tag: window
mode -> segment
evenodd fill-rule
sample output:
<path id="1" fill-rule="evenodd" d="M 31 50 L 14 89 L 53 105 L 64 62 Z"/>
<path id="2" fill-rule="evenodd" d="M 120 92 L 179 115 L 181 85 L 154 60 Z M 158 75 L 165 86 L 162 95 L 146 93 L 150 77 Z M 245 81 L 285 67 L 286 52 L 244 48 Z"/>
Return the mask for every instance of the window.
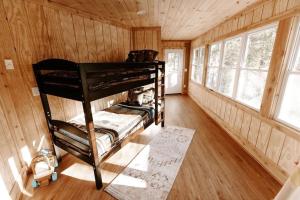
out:
<path id="1" fill-rule="evenodd" d="M 277 115 L 277 119 L 290 125 L 296 128 L 300 129 L 300 95 L 299 91 L 300 79 L 300 26 L 298 22 L 298 26 L 295 39 L 293 45 L 290 57 L 289 67 L 286 74 L 284 85 L 282 89 L 282 94 L 280 95 L 282 98 L 279 102 L 280 107 L 279 107 Z"/>
<path id="2" fill-rule="evenodd" d="M 218 89 L 219 92 L 227 96 L 228 96 L 232 97 L 233 93 L 235 77 L 237 68 L 239 67 L 240 62 L 240 58 L 242 41 L 242 37 L 238 37 L 225 41 L 224 44 L 224 49 L 223 62 L 222 66 L 220 70 L 220 81 Z"/>
<path id="3" fill-rule="evenodd" d="M 203 82 L 202 81 L 203 72 L 204 58 L 204 47 L 199 48 L 195 49 L 194 50 L 193 55 L 192 68 L 191 79 L 196 82 L 199 83 Z"/>
<path id="4" fill-rule="evenodd" d="M 261 102 L 263 94 L 268 71 L 275 39 L 277 27 L 273 27 L 261 30 L 248 34 L 247 37 L 246 51 L 244 60 L 244 64 L 241 69 L 238 87 L 237 99 L 242 102 L 254 108 L 259 109 Z"/>
<path id="5" fill-rule="evenodd" d="M 168 52 L 167 55 L 167 61 L 168 61 L 166 65 L 167 65 L 166 70 L 166 74 L 169 74 L 173 72 L 178 72 L 179 65 L 180 61 L 180 58 L 178 54 L 174 52 Z"/>
<path id="6" fill-rule="evenodd" d="M 245 33 L 233 38 L 231 38 L 221 42 L 213 44 L 210 47 L 206 86 L 238 101 L 255 109 L 259 109 L 260 107 L 271 58 L 277 29 L 277 25 L 271 25 L 257 30 Z"/>
<path id="7" fill-rule="evenodd" d="M 222 43 L 220 42 L 221 43 L 217 43 L 210 46 L 209 55 L 208 67 L 207 72 L 206 86 L 209 88 L 213 89 L 217 89 L 218 73 L 221 61 L 221 48 Z"/>

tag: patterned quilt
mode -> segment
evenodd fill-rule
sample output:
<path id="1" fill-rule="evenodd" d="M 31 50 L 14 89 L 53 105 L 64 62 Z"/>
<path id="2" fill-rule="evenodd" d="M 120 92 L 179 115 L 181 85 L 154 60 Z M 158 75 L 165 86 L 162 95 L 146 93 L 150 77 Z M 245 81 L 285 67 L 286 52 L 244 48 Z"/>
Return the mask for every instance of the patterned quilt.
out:
<path id="1" fill-rule="evenodd" d="M 152 122 L 153 116 L 153 109 L 148 107 L 126 106 L 128 105 L 119 104 L 111 107 L 103 111 L 99 111 L 93 114 L 94 128 L 95 126 L 96 141 L 99 157 L 103 155 L 107 152 L 120 140 L 121 140 L 130 134 Z M 75 117 L 68 122 L 85 132 L 86 132 L 85 119 L 83 114 Z M 89 145 L 88 141 L 68 132 L 69 133 L 64 132 L 63 134 L 79 142 L 84 144 Z"/>

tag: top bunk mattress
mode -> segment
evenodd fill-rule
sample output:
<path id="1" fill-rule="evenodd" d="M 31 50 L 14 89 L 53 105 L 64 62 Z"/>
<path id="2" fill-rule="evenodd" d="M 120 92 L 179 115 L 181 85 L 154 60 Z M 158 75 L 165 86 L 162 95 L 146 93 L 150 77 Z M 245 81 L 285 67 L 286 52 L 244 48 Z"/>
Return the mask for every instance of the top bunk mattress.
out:
<path id="1" fill-rule="evenodd" d="M 105 89 L 116 86 L 121 84 L 125 84 L 138 81 L 148 80 L 154 78 L 154 72 L 148 69 L 142 69 L 128 70 L 121 70 L 123 69 L 116 70 L 112 70 L 105 72 L 105 71 L 89 73 L 87 75 L 87 80 L 92 80 L 88 82 L 88 87 L 90 91 L 94 91 L 100 89 Z M 80 80 L 80 77 L 78 73 L 74 71 L 67 71 L 59 70 L 54 72 L 49 70 L 49 72 L 43 74 L 45 80 L 45 84 L 48 84 L 58 86 L 68 87 L 75 88 L 79 88 L 78 84 L 71 84 L 77 81 L 75 80 Z M 57 81 L 59 80 L 66 80 L 64 81 Z"/>

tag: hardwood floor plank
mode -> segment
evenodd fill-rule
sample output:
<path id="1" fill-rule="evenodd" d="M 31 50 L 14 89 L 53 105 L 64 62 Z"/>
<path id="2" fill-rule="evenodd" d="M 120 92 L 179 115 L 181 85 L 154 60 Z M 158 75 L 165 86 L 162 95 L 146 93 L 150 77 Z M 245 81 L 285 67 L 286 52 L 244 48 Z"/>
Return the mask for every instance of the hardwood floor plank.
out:
<path id="1" fill-rule="evenodd" d="M 268 199 L 272 199 L 280 189 L 281 185 L 274 179 L 253 159 L 222 129 L 194 102 L 188 96 L 170 95 L 166 97 L 166 126 L 173 125 L 196 129 L 195 134 L 168 198 L 169 199 L 199 199 L 203 200 L 224 199 L 232 200 L 239 199 L 250 200 L 257 199 L 261 200 Z M 90 180 L 84 180 L 66 175 L 60 174 L 57 182 L 52 183 L 48 186 L 33 190 L 30 185 L 26 188 L 33 195 L 32 199 L 113 199 L 111 196 L 102 190 L 96 190 L 92 174 L 92 169 L 88 170 L 84 163 L 70 155 L 66 155 L 60 165 L 59 172 L 66 171 L 79 167 L 86 170 L 78 168 L 74 172 L 74 176 L 84 173 L 82 178 Z M 148 144 L 161 127 L 151 126 L 141 134 L 138 135 L 126 145 L 118 151 L 110 158 L 103 163 L 101 167 L 103 179 L 105 183 L 104 186 L 120 173 L 124 168 L 140 151 L 144 145 Z M 25 195 L 23 199 L 29 199 Z"/>

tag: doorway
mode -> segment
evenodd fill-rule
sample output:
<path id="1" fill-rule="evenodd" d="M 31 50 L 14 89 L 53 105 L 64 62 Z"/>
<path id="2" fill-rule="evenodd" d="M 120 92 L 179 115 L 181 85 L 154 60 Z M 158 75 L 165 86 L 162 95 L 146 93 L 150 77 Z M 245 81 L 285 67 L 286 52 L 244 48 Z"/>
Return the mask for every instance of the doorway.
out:
<path id="1" fill-rule="evenodd" d="M 165 49 L 164 54 L 166 63 L 165 76 L 165 88 L 166 94 L 173 94 L 182 93 L 183 74 L 184 50 L 182 49 Z"/>

